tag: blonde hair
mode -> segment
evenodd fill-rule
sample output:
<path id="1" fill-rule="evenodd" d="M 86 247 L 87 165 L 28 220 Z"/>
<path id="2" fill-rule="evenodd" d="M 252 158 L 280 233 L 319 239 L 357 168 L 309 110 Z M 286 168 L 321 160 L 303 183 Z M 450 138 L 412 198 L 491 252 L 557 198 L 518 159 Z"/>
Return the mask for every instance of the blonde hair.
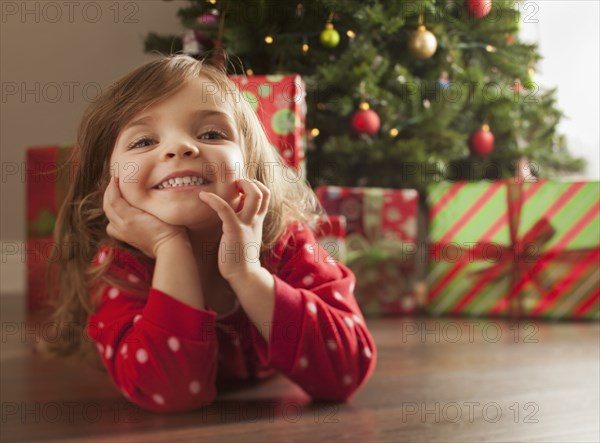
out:
<path id="1" fill-rule="evenodd" d="M 95 308 L 99 293 L 89 294 L 93 287 L 117 286 L 141 295 L 148 292 L 151 283 L 143 282 L 134 287 L 127 281 L 116 280 L 106 273 L 114 258 L 110 253 L 100 265 L 91 267 L 92 260 L 102 245 L 125 249 L 144 265 L 154 262 L 132 246 L 109 237 L 106 232 L 108 221 L 102 209 L 103 195 L 110 177 L 110 159 L 119 131 L 135 116 L 148 107 L 180 90 L 187 81 L 203 77 L 216 84 L 231 107 L 238 126 L 246 168 L 246 176 L 258 180 L 267 186 L 271 192 L 269 210 L 264 221 L 261 251 L 263 258 L 270 254 L 289 223 L 296 221 L 307 224 L 313 230 L 322 211 L 314 193 L 303 177 L 295 170 L 285 166 L 281 157 L 270 145 L 256 113 L 223 69 L 185 55 L 161 56 L 137 68 L 116 82 L 86 110 L 80 123 L 72 159 L 78 163 L 74 179 L 67 193 L 66 200 L 58 214 L 54 235 L 56 245 L 48 275 L 48 287 L 56 289 L 51 293 L 52 320 L 61 332 L 56 340 L 42 343 L 39 349 L 46 353 L 63 356 L 78 355 L 94 358 L 99 365 L 99 359 L 91 341 L 85 343 L 87 319 Z M 51 282 L 56 267 L 56 282 Z"/>

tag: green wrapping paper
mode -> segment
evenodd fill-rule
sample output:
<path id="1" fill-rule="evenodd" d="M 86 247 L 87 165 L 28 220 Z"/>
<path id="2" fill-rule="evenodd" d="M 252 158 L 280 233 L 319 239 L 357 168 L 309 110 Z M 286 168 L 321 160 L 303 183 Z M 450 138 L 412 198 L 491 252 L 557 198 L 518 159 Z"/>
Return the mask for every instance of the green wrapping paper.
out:
<path id="1" fill-rule="evenodd" d="M 598 319 L 600 315 L 600 274 L 598 263 L 600 256 L 600 221 L 599 184 L 595 182 L 581 182 L 569 183 L 542 181 L 534 183 L 516 183 L 507 181 L 469 183 L 465 182 L 435 184 L 430 189 L 428 200 L 430 209 L 428 295 L 427 310 L 434 315 L 506 316 L 553 319 Z"/>

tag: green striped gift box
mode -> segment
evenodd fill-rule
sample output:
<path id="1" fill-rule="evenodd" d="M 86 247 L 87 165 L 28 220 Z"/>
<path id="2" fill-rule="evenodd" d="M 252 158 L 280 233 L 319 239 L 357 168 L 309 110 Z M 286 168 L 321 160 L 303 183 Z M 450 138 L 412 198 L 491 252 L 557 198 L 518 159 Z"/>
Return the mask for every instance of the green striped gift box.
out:
<path id="1" fill-rule="evenodd" d="M 504 316 L 514 315 L 533 318 L 560 319 L 600 319 L 600 184 L 596 182 L 560 182 L 544 180 L 532 183 L 515 183 L 511 181 L 438 183 L 431 186 L 428 193 L 429 219 L 429 257 L 427 310 L 434 315 Z"/>

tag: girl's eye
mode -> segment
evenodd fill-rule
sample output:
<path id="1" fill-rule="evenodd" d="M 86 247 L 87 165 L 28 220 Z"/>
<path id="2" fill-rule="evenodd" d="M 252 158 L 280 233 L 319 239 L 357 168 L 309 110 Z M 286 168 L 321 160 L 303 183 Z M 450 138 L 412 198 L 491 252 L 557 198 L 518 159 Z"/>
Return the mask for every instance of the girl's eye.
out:
<path id="1" fill-rule="evenodd" d="M 142 148 L 150 146 L 154 141 L 153 139 L 145 137 L 144 137 L 132 142 L 129 146 L 129 148 Z"/>
<path id="2" fill-rule="evenodd" d="M 206 140 L 210 140 L 225 139 L 228 137 L 223 132 L 216 130 L 211 130 L 204 132 L 198 136 L 199 139 Z"/>

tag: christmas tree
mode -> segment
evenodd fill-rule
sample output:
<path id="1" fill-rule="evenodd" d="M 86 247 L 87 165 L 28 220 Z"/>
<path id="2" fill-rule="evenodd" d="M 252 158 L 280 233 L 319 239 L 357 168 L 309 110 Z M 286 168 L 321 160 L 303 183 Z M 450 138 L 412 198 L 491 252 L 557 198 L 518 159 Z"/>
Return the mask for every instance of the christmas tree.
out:
<path id="1" fill-rule="evenodd" d="M 307 153 L 307 178 L 313 186 L 328 184 L 354 186 L 408 187 L 424 190 L 428 183 L 445 179 L 488 179 L 513 177 L 517 163 L 528 160 L 535 175 L 542 177 L 581 171 L 585 163 L 568 152 L 564 138 L 556 131 L 563 114 L 556 108 L 555 90 L 542 90 L 535 82 L 535 66 L 540 57 L 536 45 L 520 43 L 518 36 L 521 18 L 518 2 L 497 0 L 345 1 L 305 0 L 300 1 L 195 0 L 177 12 L 185 29 L 184 35 L 159 36 L 153 33 L 146 37 L 146 51 L 181 52 L 204 58 L 215 49 L 224 49 L 231 60 L 237 60 L 228 68 L 238 74 L 301 74 L 307 87 L 309 149 Z"/>

